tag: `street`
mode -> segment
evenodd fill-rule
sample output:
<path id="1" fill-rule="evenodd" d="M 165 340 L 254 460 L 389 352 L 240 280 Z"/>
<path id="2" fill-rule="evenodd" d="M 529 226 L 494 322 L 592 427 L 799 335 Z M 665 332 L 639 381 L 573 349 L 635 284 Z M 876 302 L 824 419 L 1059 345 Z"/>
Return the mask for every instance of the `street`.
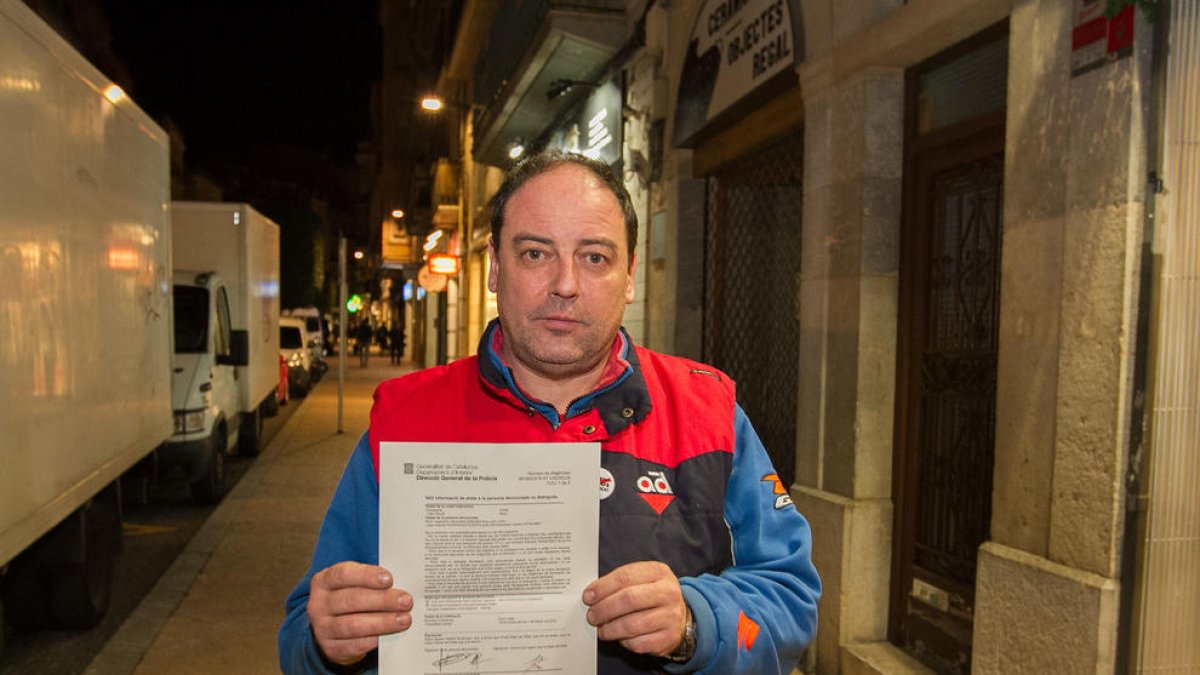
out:
<path id="1" fill-rule="evenodd" d="M 116 562 L 111 603 L 104 620 L 93 629 L 85 631 L 46 630 L 29 632 L 11 631 L 0 659 L 0 675 L 41 674 L 69 675 L 82 673 L 185 547 L 217 505 L 202 506 L 194 504 L 186 484 L 176 482 L 152 488 L 148 505 L 125 505 L 123 522 L 124 544 Z M 306 399 L 296 399 L 282 407 L 276 417 L 265 420 L 263 446 L 267 445 Z M 227 486 L 231 491 L 256 459 L 234 454 L 227 457 Z"/>

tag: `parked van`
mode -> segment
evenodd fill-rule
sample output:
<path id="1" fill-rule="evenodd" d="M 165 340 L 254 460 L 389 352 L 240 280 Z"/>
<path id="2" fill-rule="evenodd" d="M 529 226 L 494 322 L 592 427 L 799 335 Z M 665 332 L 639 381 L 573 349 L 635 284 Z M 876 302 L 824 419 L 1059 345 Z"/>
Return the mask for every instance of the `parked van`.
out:
<path id="1" fill-rule="evenodd" d="M 284 311 L 284 316 L 303 318 L 308 337 L 307 342 L 310 352 L 311 367 L 310 371 L 313 377 L 313 382 L 318 381 L 328 368 L 324 358 L 329 354 L 325 323 L 320 312 L 316 307 L 311 307 L 296 308 Z"/>
<path id="2" fill-rule="evenodd" d="M 280 355 L 285 359 L 288 369 L 288 383 L 289 397 L 304 397 L 313 384 L 312 366 L 309 337 L 304 319 L 296 317 L 281 317 L 280 322 Z"/>

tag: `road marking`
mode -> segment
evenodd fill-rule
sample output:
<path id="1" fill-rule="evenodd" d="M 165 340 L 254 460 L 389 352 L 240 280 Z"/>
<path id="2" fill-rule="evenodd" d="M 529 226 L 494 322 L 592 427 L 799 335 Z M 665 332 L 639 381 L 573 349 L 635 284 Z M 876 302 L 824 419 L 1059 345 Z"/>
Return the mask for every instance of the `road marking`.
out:
<path id="1" fill-rule="evenodd" d="M 127 522 L 122 522 L 122 532 L 124 536 L 129 537 L 165 533 L 174 531 L 178 528 L 171 527 L 157 526 L 140 524 Z"/>

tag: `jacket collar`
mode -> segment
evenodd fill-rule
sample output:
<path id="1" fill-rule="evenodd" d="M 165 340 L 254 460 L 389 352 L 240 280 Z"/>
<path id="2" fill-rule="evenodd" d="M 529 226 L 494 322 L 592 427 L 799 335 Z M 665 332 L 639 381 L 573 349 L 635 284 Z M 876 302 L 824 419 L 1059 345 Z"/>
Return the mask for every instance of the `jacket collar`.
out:
<path id="1" fill-rule="evenodd" d="M 511 369 L 504 361 L 499 349 L 503 335 L 499 320 L 493 318 L 482 336 L 477 350 L 480 376 L 486 385 L 521 408 L 538 412 L 556 428 L 568 419 L 595 409 L 600 416 L 610 437 L 629 426 L 640 422 L 651 412 L 652 405 L 635 346 L 625 329 L 621 328 L 616 338 L 605 375 L 598 388 L 571 402 L 564 420 L 551 404 L 536 399 L 520 389 L 516 382 Z"/>

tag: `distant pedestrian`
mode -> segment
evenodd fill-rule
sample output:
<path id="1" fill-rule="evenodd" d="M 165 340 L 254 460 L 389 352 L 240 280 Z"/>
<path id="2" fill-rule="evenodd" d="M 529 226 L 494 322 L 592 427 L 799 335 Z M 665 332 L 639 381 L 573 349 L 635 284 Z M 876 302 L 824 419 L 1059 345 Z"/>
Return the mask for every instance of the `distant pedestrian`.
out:
<path id="1" fill-rule="evenodd" d="M 392 365 L 399 365 L 402 359 L 405 336 L 403 328 L 400 322 L 396 321 L 392 325 L 389 335 L 391 362 Z"/>
<path id="2" fill-rule="evenodd" d="M 364 319 L 359 325 L 356 332 L 357 344 L 356 346 L 359 351 L 360 366 L 365 367 L 368 365 L 369 353 L 373 332 L 372 332 L 369 321 Z"/>

